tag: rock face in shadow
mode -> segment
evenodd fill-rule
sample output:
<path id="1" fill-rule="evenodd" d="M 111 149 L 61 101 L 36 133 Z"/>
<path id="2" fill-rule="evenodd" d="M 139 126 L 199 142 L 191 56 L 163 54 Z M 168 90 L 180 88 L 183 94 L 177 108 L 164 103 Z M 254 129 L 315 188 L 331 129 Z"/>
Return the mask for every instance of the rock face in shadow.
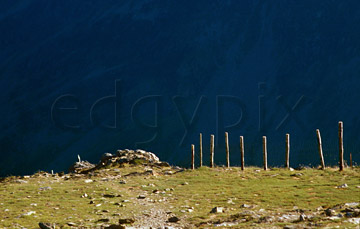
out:
<path id="1" fill-rule="evenodd" d="M 155 152 L 160 158 L 173 164 L 186 165 L 189 161 L 186 153 L 202 131 L 204 138 L 204 152 L 208 151 L 207 136 L 214 133 L 216 137 L 215 153 L 222 159 L 224 152 L 223 133 L 229 130 L 230 152 L 238 152 L 238 136 L 245 136 L 246 164 L 261 165 L 261 137 L 267 134 L 269 141 L 269 166 L 283 164 L 283 154 L 277 153 L 283 146 L 285 133 L 291 133 L 290 166 L 318 163 L 315 129 L 320 129 L 327 149 L 324 156 L 326 165 L 337 165 L 337 121 L 344 120 L 345 152 L 358 152 L 360 145 L 358 140 L 360 88 L 359 78 L 360 54 L 359 15 L 357 1 L 283 1 L 275 3 L 266 1 L 226 1 L 222 0 L 166 3 L 156 0 L 118 1 L 90 1 L 85 4 L 81 1 L 57 2 L 53 1 L 7 0 L 0 3 L 0 150 L 0 175 L 32 173 L 39 169 L 46 171 L 62 171 L 67 168 L 75 154 L 79 152 L 92 163 L 97 162 L 99 152 L 115 152 L 119 145 L 123 148 L 140 148 Z M 239 164 L 239 153 L 232 153 L 232 164 Z M 353 161 L 360 162 L 360 155 L 354 153 Z"/>

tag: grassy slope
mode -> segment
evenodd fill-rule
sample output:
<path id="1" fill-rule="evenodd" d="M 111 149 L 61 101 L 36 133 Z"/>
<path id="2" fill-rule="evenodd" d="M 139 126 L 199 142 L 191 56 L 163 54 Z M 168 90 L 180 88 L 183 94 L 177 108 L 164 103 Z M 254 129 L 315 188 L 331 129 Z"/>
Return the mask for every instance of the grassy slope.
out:
<path id="1" fill-rule="evenodd" d="M 250 167 L 243 171 L 235 167 L 228 169 L 220 167 L 213 169 L 205 167 L 192 171 L 188 170 L 171 175 L 119 177 L 134 171 L 143 171 L 143 167 L 127 167 L 116 170 L 112 168 L 104 170 L 97 176 L 89 177 L 85 175 L 68 179 L 50 176 L 46 177 L 36 175 L 26 179 L 29 183 L 16 183 L 12 177 L 7 181 L 0 183 L 0 228 L 6 227 L 13 228 L 17 226 L 36 228 L 38 222 L 52 222 L 61 225 L 71 222 L 84 226 L 102 225 L 96 221 L 105 218 L 110 219 L 110 223 L 117 223 L 118 219 L 140 215 L 155 207 L 169 210 L 191 225 L 199 225 L 204 222 L 213 222 L 233 219 L 237 213 L 240 213 L 246 209 L 241 208 L 241 204 L 257 205 L 253 210 L 265 209 L 267 214 L 285 213 L 293 212 L 295 206 L 310 213 L 320 206 L 327 208 L 337 204 L 360 201 L 360 188 L 355 187 L 360 185 L 360 168 L 348 169 L 341 173 L 336 170 L 330 168 L 324 171 L 313 169 L 309 169 L 298 171 L 291 171 L 275 168 L 269 171 L 263 171 L 258 168 Z M 355 227 L 355 224 L 318 219 L 322 226 L 333 226 L 338 225 Z M 157 200 L 165 198 L 165 202 L 158 202 L 147 204 L 142 204 L 135 198 L 140 194 L 145 194 L 148 199 Z M 256 220 L 250 219 L 240 225 L 245 226 L 267 226 L 268 224 L 258 224 Z M 225 207 L 225 213 L 211 215 L 210 210 L 216 206 Z M 111 198 L 104 198 L 102 194 L 114 194 L 123 196 Z M 114 205 L 125 199 L 131 201 L 124 206 Z M 154 194 L 153 189 L 162 190 L 173 188 L 161 194 Z M 349 187 L 345 189 L 338 189 L 334 187 L 346 183 Z M 26 216 L 21 215 L 30 211 L 37 211 L 34 215 Z M 40 191 L 39 188 L 50 186 L 51 190 Z M 193 212 L 183 212 L 189 207 L 195 207 Z M 283 226 L 285 223 L 273 223 L 272 226 Z M 95 180 L 91 183 L 85 183 L 84 179 Z M 85 193 L 89 194 L 89 198 L 80 198 Z M 127 180 L 127 184 L 120 184 L 119 180 Z M 105 177 L 110 178 L 109 182 L 101 180 Z M 290 176 L 301 172 L 302 176 Z M 95 204 L 89 204 L 90 200 L 94 200 Z M 231 197 L 233 203 L 227 203 Z M 101 202 L 102 206 L 94 206 Z M 185 181 L 189 185 L 183 185 Z M 38 206 L 32 206 L 35 202 Z M 105 209 L 109 212 L 101 212 Z"/>

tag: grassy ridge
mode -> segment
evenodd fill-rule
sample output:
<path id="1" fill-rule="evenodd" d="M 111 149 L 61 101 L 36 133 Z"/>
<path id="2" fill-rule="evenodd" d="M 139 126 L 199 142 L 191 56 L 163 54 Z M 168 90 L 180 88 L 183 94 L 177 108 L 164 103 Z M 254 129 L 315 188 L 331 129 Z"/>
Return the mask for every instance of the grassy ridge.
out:
<path id="1" fill-rule="evenodd" d="M 138 219 L 135 224 L 142 222 L 141 217 L 154 209 L 164 209 L 179 217 L 181 221 L 177 226 L 199 226 L 243 219 L 238 226 L 249 226 L 256 227 L 269 225 L 281 227 L 290 223 L 276 222 L 259 222 L 258 218 L 241 215 L 246 209 L 240 205 L 247 204 L 251 210 L 257 212 L 261 209 L 261 216 L 284 214 L 300 209 L 307 214 L 314 214 L 320 206 L 324 209 L 340 204 L 360 201 L 360 168 L 347 169 L 342 173 L 333 168 L 329 168 L 324 171 L 315 169 L 306 169 L 299 171 L 291 171 L 280 168 L 274 168 L 269 171 L 265 171 L 255 167 L 250 167 L 243 171 L 236 167 L 228 169 L 221 167 L 213 168 L 203 167 L 193 171 L 187 170 L 169 175 L 164 175 L 166 169 L 171 172 L 171 168 L 153 168 L 153 175 L 136 175 L 125 176 L 131 173 L 145 171 L 143 166 L 127 166 L 121 168 L 108 168 L 91 175 L 66 175 L 62 177 L 39 173 L 28 178 L 22 179 L 11 177 L 0 183 L 0 226 L 9 228 L 20 227 L 36 228 L 39 222 L 50 222 L 66 227 L 70 222 L 77 226 L 92 227 L 118 223 L 118 219 L 131 217 Z M 344 222 L 346 218 L 339 221 L 316 217 L 311 221 L 316 221 L 319 226 L 332 226 L 339 225 L 353 227 L 357 225 Z M 216 206 L 225 208 L 224 213 L 214 214 L 210 213 L 211 209 Z M 348 184 L 347 188 L 335 188 L 344 183 Z M 145 200 L 138 200 L 138 195 L 145 195 Z M 31 215 L 25 215 L 32 211 L 36 211 Z M 109 222 L 100 222 L 103 218 Z M 93 182 L 85 183 L 90 178 Z"/>

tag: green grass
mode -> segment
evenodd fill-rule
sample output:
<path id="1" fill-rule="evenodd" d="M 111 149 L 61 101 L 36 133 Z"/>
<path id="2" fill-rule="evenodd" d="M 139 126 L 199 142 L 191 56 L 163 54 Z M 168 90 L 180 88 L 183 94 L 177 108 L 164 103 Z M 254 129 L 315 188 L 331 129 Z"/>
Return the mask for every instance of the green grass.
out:
<path id="1" fill-rule="evenodd" d="M 98 176 L 83 175 L 65 180 L 56 176 L 36 176 L 26 179 L 29 183 L 15 183 L 16 177 L 10 177 L 0 184 L 0 227 L 12 228 L 21 226 L 36 229 L 38 222 L 51 222 L 61 225 L 71 222 L 87 227 L 102 225 L 96 221 L 105 218 L 110 219 L 110 223 L 117 223 L 119 218 L 131 217 L 144 213 L 154 205 L 139 205 L 135 198 L 140 194 L 146 193 L 147 197 L 156 200 L 166 197 L 166 202 L 156 202 L 157 206 L 171 211 L 191 225 L 200 225 L 205 222 L 230 221 L 241 218 L 248 219 L 240 225 L 258 227 L 257 220 L 240 214 L 248 209 L 241 208 L 242 204 L 254 205 L 253 210 L 265 209 L 267 215 L 292 212 L 295 206 L 308 212 L 314 212 L 316 208 L 321 207 L 325 208 L 344 203 L 360 201 L 360 172 L 360 168 L 348 169 L 342 172 L 330 167 L 324 171 L 315 169 L 307 169 L 299 171 L 290 171 L 280 168 L 275 168 L 269 171 L 265 171 L 255 167 L 249 167 L 244 171 L 236 167 L 228 169 L 221 167 L 212 169 L 205 167 L 192 171 L 188 170 L 171 175 L 145 176 L 131 176 L 125 178 L 124 175 L 137 171 L 144 171 L 142 166 L 125 166 L 117 171 L 111 168 L 99 172 Z M 334 226 L 338 225 L 353 227 L 356 225 L 316 218 L 312 220 L 321 222 L 323 226 Z M 210 210 L 215 206 L 224 207 L 226 212 L 219 214 L 211 214 Z M 107 182 L 101 178 L 112 177 L 117 175 L 123 175 Z M 112 198 L 105 198 L 102 194 L 109 194 L 122 195 Z M 349 187 L 345 189 L 338 189 L 334 187 L 346 183 Z M 182 212 L 188 208 L 183 206 L 194 207 L 194 212 Z M 36 211 L 35 215 L 25 216 L 21 215 L 30 211 Z M 274 222 L 273 226 L 281 227 L 288 224 Z M 155 189 L 166 192 L 164 194 L 152 194 Z M 51 190 L 40 191 L 39 187 L 51 187 Z M 93 183 L 85 183 L 84 179 L 93 179 Z M 88 198 L 80 198 L 85 193 L 89 194 Z M 163 169 L 154 169 L 160 175 Z M 127 206 L 121 207 L 114 203 L 121 203 Z M 124 179 L 128 182 L 125 184 L 119 184 Z M 121 200 L 131 200 L 127 203 L 122 203 Z M 291 176 L 300 172 L 302 176 Z M 90 200 L 94 200 L 95 204 L 89 204 Z M 233 203 L 227 202 L 231 199 Z"/>

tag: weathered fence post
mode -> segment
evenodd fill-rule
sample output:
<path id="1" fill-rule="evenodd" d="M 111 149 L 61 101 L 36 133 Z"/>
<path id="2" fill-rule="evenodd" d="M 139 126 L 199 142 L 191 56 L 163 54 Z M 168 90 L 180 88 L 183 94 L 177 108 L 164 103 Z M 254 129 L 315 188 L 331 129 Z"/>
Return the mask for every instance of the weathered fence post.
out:
<path id="1" fill-rule="evenodd" d="M 342 171 L 343 171 L 344 167 L 344 161 L 343 157 L 344 153 L 343 142 L 343 123 L 344 122 L 340 121 L 338 127 L 339 125 L 339 170 Z"/>
<path id="2" fill-rule="evenodd" d="M 230 162 L 229 151 L 229 145 L 228 136 L 228 132 L 225 132 L 225 138 L 226 152 L 227 168 L 231 167 L 230 166 Z"/>
<path id="3" fill-rule="evenodd" d="M 195 157 L 194 153 L 195 155 L 195 147 L 193 143 L 191 146 L 191 169 L 194 170 L 195 168 L 194 155 Z"/>
<path id="4" fill-rule="evenodd" d="M 243 136 L 240 136 L 240 143 L 241 159 L 241 170 L 244 170 L 244 140 Z"/>
<path id="5" fill-rule="evenodd" d="M 267 140 L 266 136 L 263 136 L 263 154 L 264 166 L 264 170 L 267 170 Z"/>
<path id="6" fill-rule="evenodd" d="M 288 134 L 286 134 L 286 148 L 285 146 L 286 150 L 286 160 L 285 165 L 288 170 L 290 167 L 289 162 L 290 146 L 290 135 Z"/>
<path id="7" fill-rule="evenodd" d="M 200 132 L 199 139 L 199 148 L 200 162 L 200 166 L 201 168 L 203 163 L 203 159 L 202 144 L 202 135 Z"/>
<path id="8" fill-rule="evenodd" d="M 210 168 L 213 168 L 214 166 L 214 135 L 211 135 L 210 142 Z"/>
<path id="9" fill-rule="evenodd" d="M 325 168 L 325 164 L 323 155 L 322 144 L 321 136 L 320 131 L 319 129 L 316 129 L 317 139 L 318 145 L 319 157 L 320 155 L 321 167 L 323 171 Z"/>
<path id="10" fill-rule="evenodd" d="M 350 159 L 349 157 L 350 161 L 350 168 L 353 168 L 352 158 L 352 154 L 350 152 Z"/>

